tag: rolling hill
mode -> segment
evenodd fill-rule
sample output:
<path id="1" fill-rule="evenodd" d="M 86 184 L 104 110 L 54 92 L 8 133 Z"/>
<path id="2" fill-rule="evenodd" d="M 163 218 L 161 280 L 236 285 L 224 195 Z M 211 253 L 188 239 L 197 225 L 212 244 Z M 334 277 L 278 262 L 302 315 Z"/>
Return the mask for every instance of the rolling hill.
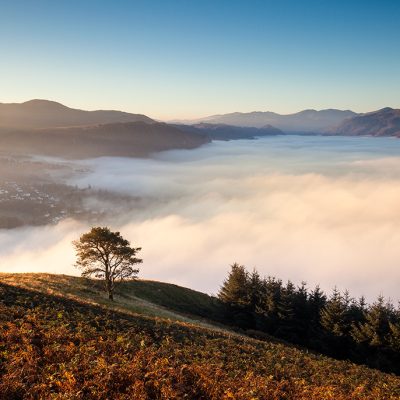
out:
<path id="1" fill-rule="evenodd" d="M 52 101 L 35 99 L 22 103 L 0 103 L 0 128 L 27 129 L 31 129 L 78 126 L 130 122 L 155 122 L 151 118 L 140 114 L 133 114 L 119 111 L 109 110 L 88 111 L 70 108 L 59 103 Z"/>
<path id="2" fill-rule="evenodd" d="M 257 340 L 210 325 L 204 325 L 195 318 L 184 321 L 187 317 L 156 303 L 162 302 L 171 306 L 200 303 L 211 311 L 214 306 L 208 296 L 173 285 L 145 281 L 127 282 L 114 304 L 110 305 L 98 291 L 98 282 L 72 277 L 36 274 L 0 274 L 0 399 L 53 398 L 96 399 L 247 399 L 282 399 L 301 400 L 332 399 L 338 400 L 361 399 L 398 399 L 400 395 L 400 378 L 345 361 L 338 361 L 269 339 Z M 172 315 L 156 315 L 160 312 L 170 312 Z M 131 308 L 136 301 L 136 309 Z"/>

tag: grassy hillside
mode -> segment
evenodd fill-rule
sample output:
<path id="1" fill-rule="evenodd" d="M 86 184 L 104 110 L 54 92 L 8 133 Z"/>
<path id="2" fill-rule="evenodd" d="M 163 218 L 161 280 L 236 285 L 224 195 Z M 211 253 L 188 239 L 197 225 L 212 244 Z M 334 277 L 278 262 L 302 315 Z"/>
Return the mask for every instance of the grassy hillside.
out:
<path id="1" fill-rule="evenodd" d="M 126 288 L 116 302 L 123 312 L 104 306 L 105 300 L 97 291 L 97 283 L 79 278 L 45 275 L 16 275 L 2 274 L 0 280 L 0 399 L 185 399 L 336 399 L 400 399 L 400 378 L 346 362 L 312 354 L 280 343 L 264 342 L 183 322 L 135 314 L 127 310 L 135 303 L 124 299 Z M 137 293 L 159 301 L 170 290 L 184 297 L 173 301 L 177 304 L 189 293 L 175 286 L 153 283 L 137 282 Z M 75 300 L 82 295 L 85 301 Z"/>
<path id="2" fill-rule="evenodd" d="M 171 284 L 154 281 L 141 280 L 124 282 L 118 286 L 114 302 L 110 302 L 104 291 L 102 282 L 95 280 L 74 276 L 38 273 L 15 274 L 7 273 L 0 273 L 0 282 L 39 292 L 63 297 L 119 311 L 169 319 L 176 321 L 195 323 L 208 326 L 206 320 L 217 314 L 220 306 L 213 298 L 203 293 Z"/>

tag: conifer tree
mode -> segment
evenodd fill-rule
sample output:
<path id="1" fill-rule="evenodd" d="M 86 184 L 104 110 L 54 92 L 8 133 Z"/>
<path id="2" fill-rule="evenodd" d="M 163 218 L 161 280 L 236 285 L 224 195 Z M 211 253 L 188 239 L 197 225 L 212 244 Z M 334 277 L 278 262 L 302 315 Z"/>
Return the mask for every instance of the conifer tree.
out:
<path id="1" fill-rule="evenodd" d="M 280 299 L 282 295 L 282 281 L 273 277 L 269 277 L 263 280 L 262 284 L 263 290 L 263 297 L 261 306 L 263 314 L 267 321 L 268 330 L 272 331 L 271 330 L 276 325 L 278 318 L 278 307 Z"/>
<path id="2" fill-rule="evenodd" d="M 278 316 L 281 321 L 288 321 L 293 319 L 294 315 L 294 311 L 293 304 L 295 293 L 295 288 L 294 284 L 289 280 L 286 285 L 281 292 L 281 295 L 279 299 L 277 304 L 277 308 Z"/>
<path id="3" fill-rule="evenodd" d="M 317 284 L 314 290 L 310 293 L 308 303 L 309 301 L 309 306 L 310 318 L 312 326 L 317 329 L 320 327 L 320 315 L 322 310 L 326 304 L 327 298 L 325 294 Z"/>
<path id="4" fill-rule="evenodd" d="M 305 282 L 302 282 L 300 286 L 296 289 L 293 295 L 292 302 L 292 306 L 294 314 L 293 325 L 293 331 L 296 333 L 298 341 L 301 343 L 305 343 L 308 339 L 309 333 L 311 326 L 312 318 L 310 309 L 309 294 Z"/>
<path id="5" fill-rule="evenodd" d="M 343 336 L 346 332 L 346 306 L 340 293 L 335 287 L 333 291 L 332 295 L 328 301 L 325 306 L 321 311 L 321 324 L 324 329 L 329 333 L 335 336 Z"/>
<path id="6" fill-rule="evenodd" d="M 224 282 L 219 292 L 218 296 L 221 301 L 230 305 L 247 306 L 249 303 L 249 279 L 248 274 L 243 265 L 239 265 L 238 263 L 231 264 L 231 270 L 227 278 Z"/>
<path id="7" fill-rule="evenodd" d="M 377 300 L 369 309 L 365 317 L 365 322 L 357 325 L 354 325 L 352 331 L 352 337 L 359 343 L 365 343 L 369 345 L 378 347 L 387 344 L 387 340 L 390 332 L 390 324 L 393 311 L 393 306 L 389 303 L 385 303 L 383 296 L 379 296 Z"/>
<path id="8" fill-rule="evenodd" d="M 282 290 L 278 301 L 277 302 L 277 317 L 278 317 L 276 329 L 275 334 L 284 338 L 289 339 L 296 340 L 294 321 L 295 313 L 293 303 L 294 305 L 295 287 L 292 282 L 288 281 L 286 285 Z"/>
<path id="9" fill-rule="evenodd" d="M 350 304 L 348 312 L 348 316 L 350 327 L 349 335 L 353 325 L 356 324 L 360 324 L 364 322 L 365 322 L 365 318 L 367 310 L 367 305 L 364 296 L 361 296 L 357 301 L 353 300 Z"/>
<path id="10" fill-rule="evenodd" d="M 391 322 L 389 322 L 389 337 L 388 339 L 390 348 L 395 352 L 400 353 L 400 320 L 397 319 L 397 321 Z"/>
<path id="11" fill-rule="evenodd" d="M 263 296 L 263 289 L 262 280 L 259 274 L 255 268 L 251 274 L 250 273 L 248 285 L 249 289 L 249 302 L 251 311 L 255 312 L 259 312 L 261 311 Z"/>

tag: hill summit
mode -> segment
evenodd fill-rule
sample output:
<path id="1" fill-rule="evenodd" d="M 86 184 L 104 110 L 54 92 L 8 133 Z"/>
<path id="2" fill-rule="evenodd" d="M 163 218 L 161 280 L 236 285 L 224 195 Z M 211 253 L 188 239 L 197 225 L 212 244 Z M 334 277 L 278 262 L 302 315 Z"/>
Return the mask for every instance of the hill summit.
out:
<path id="1" fill-rule="evenodd" d="M 133 114 L 120 111 L 110 110 L 105 110 L 87 111 L 79 109 L 70 108 L 57 102 L 40 99 L 36 99 L 21 103 L 0 103 L 0 127 L 19 129 L 34 128 L 38 129 L 43 128 L 66 127 L 88 125 L 130 122 L 145 122 L 150 123 L 155 121 L 150 118 L 141 114 Z"/>

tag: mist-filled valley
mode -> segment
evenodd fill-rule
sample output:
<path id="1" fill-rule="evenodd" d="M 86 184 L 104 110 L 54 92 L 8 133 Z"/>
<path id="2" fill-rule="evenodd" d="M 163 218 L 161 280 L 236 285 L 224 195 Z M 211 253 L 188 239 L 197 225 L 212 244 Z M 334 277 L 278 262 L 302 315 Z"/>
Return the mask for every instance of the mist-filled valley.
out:
<path id="1" fill-rule="evenodd" d="M 400 51 L 400 1 L 336 2 L 310 1 L 107 1 L 42 1 L 2 1 L 0 15 L 1 77 L 0 120 L 0 400 L 63 399 L 86 400 L 400 400 Z"/>
<path id="2" fill-rule="evenodd" d="M 147 159 L 107 157 L 75 161 L 35 157 L 29 162 L 44 163 L 45 168 L 63 172 L 51 175 L 57 182 L 80 193 L 81 200 L 75 211 L 62 214 L 60 218 L 40 226 L 25 226 L 0 230 L 0 262 L 2 272 L 47 272 L 77 274 L 71 242 L 95 223 L 118 230 L 135 245 L 143 248 L 141 254 L 144 260 L 140 273 L 140 277 L 176 283 L 210 293 L 216 293 L 231 263 L 236 261 L 267 275 L 293 280 L 296 285 L 305 280 L 311 288 L 318 284 L 329 293 L 335 284 L 340 290 L 349 289 L 353 296 L 365 295 L 372 302 L 380 293 L 397 301 L 399 280 L 398 270 L 400 231 L 400 142 L 393 138 L 294 136 L 278 136 L 257 139 L 210 143 L 193 150 L 177 150 L 158 153 Z"/>

